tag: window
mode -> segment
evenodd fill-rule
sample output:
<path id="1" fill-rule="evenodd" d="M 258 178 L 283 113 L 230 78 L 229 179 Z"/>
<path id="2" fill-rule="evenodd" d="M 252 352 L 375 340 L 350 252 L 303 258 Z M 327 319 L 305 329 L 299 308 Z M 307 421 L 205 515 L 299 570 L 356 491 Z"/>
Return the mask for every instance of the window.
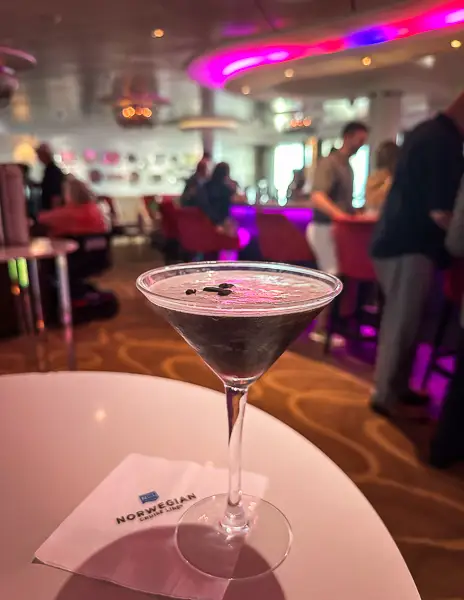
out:
<path id="1" fill-rule="evenodd" d="M 279 144 L 274 151 L 274 170 L 273 185 L 277 192 L 277 197 L 279 204 L 285 200 L 288 187 L 293 179 L 293 171 L 303 169 L 304 167 L 304 145 L 301 143 L 294 143 L 290 144 Z"/>
<path id="2" fill-rule="evenodd" d="M 362 207 L 365 203 L 365 188 L 369 172 L 369 159 L 370 151 L 368 145 L 363 145 L 355 155 L 350 158 L 350 163 L 353 170 L 354 177 L 353 184 L 353 207 L 358 208 Z"/>

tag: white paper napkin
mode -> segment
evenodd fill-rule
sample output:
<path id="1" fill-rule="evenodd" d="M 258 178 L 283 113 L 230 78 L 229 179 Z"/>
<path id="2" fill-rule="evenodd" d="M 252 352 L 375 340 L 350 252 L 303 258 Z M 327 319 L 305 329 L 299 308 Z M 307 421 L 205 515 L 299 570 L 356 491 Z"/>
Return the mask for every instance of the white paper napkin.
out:
<path id="1" fill-rule="evenodd" d="M 226 591 L 228 582 L 203 575 L 185 563 L 179 555 L 174 539 L 175 527 L 182 513 L 196 501 L 227 490 L 228 474 L 226 469 L 218 469 L 186 461 L 171 461 L 161 458 L 133 454 L 127 457 L 65 520 L 35 553 L 40 562 L 78 574 L 115 583 L 138 591 L 171 597 L 198 600 L 221 600 Z M 262 497 L 267 485 L 267 478 L 261 475 L 243 472 L 243 486 L 247 493 Z"/>

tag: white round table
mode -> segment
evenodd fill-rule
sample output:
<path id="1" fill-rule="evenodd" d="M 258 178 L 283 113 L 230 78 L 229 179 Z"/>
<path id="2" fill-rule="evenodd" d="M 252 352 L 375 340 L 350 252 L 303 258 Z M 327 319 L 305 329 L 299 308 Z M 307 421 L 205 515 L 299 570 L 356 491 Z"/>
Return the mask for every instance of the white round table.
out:
<path id="1" fill-rule="evenodd" d="M 149 596 L 40 565 L 30 564 L 34 552 L 76 506 L 131 452 L 226 466 L 227 421 L 224 400 L 218 392 L 185 383 L 153 377 L 126 374 L 78 372 L 4 376 L 0 378 L 1 533 L 0 560 L 0 598 L 7 600 L 148 600 Z M 290 428 L 262 411 L 250 406 L 245 419 L 243 458 L 243 468 L 268 476 L 270 481 L 266 498 L 282 509 L 292 524 L 294 540 L 290 554 L 272 577 L 276 585 L 269 587 L 265 577 L 250 583 L 231 583 L 225 597 L 229 600 L 420 600 L 416 587 L 394 542 L 375 511 L 347 476 L 317 448 Z"/>
<path id="2" fill-rule="evenodd" d="M 26 246 L 0 246 L 0 263 L 14 262 L 16 274 L 21 269 L 20 258 L 28 261 L 28 272 L 32 293 L 34 311 L 32 311 L 29 293 L 28 284 L 22 281 L 20 277 L 13 276 L 10 268 L 11 288 L 12 292 L 17 301 L 17 314 L 24 333 L 30 335 L 34 335 L 36 331 L 42 339 L 45 334 L 45 326 L 40 289 L 37 260 L 49 258 L 55 259 L 58 282 L 61 321 L 64 329 L 64 339 L 67 351 L 68 368 L 72 370 L 75 366 L 75 356 L 73 336 L 72 317 L 67 260 L 67 255 L 76 251 L 78 247 L 77 241 L 62 239 L 35 238 Z M 44 352 L 38 352 L 39 370 L 43 369 Z"/>

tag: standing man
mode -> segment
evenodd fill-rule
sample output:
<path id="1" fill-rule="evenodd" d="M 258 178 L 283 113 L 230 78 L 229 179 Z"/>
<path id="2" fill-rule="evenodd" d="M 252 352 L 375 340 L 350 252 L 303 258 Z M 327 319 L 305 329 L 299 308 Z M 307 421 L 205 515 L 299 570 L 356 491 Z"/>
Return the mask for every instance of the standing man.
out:
<path id="1" fill-rule="evenodd" d="M 50 210 L 63 204 L 63 194 L 62 190 L 64 179 L 64 175 L 56 164 L 53 159 L 53 153 L 49 145 L 42 142 L 36 150 L 37 156 L 45 167 L 44 173 L 41 185 L 42 190 L 40 210 Z"/>
<path id="2" fill-rule="evenodd" d="M 448 258 L 444 243 L 446 231 L 464 170 L 463 146 L 464 140 L 464 93 L 445 112 L 419 125 L 407 136 L 401 152 L 392 185 L 373 239 L 372 253 L 378 278 L 385 296 L 385 302 L 376 367 L 375 391 L 370 404 L 374 412 L 390 417 L 397 404 L 424 405 L 428 399 L 409 388 L 409 381 L 414 361 L 423 311 L 427 300 L 436 267 L 446 266 Z"/>
<path id="3" fill-rule="evenodd" d="M 330 155 L 318 161 L 315 172 L 311 195 L 311 204 L 313 208 L 313 218 L 308 227 L 306 235 L 310 246 L 313 250 L 317 261 L 318 268 L 330 274 L 336 275 L 338 271 L 338 264 L 334 239 L 332 233 L 332 220 L 352 213 L 353 187 L 353 171 L 349 161 L 367 141 L 368 135 L 368 128 L 363 122 L 350 122 L 342 130 L 343 144 L 339 150 L 333 150 Z M 325 324 L 326 318 L 321 317 L 316 321 L 316 328 L 309 337 L 314 341 L 325 342 Z M 341 345 L 342 341 L 338 336 L 334 336 L 334 345 Z"/>

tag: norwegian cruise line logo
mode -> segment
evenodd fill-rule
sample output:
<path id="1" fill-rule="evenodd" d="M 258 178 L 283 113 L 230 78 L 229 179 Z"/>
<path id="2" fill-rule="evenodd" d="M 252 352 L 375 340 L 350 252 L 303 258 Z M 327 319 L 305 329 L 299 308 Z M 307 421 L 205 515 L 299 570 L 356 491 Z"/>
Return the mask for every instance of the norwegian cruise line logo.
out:
<path id="1" fill-rule="evenodd" d="M 186 495 L 175 498 L 171 498 L 164 501 L 158 502 L 157 501 L 160 497 L 158 493 L 154 491 L 139 495 L 139 499 L 142 504 L 157 502 L 151 506 L 116 518 L 116 523 L 118 525 L 136 520 L 145 521 L 169 512 L 182 509 L 186 503 L 196 500 L 197 498 L 193 492 Z"/>

